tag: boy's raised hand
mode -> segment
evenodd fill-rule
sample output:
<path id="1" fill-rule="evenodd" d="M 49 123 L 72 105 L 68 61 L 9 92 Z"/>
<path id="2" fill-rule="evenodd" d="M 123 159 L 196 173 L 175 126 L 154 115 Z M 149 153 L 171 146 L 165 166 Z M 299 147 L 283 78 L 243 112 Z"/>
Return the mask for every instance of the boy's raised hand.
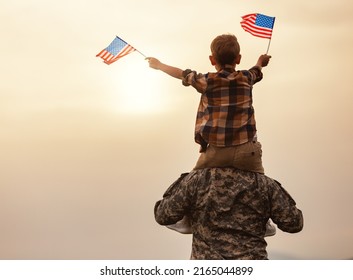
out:
<path id="1" fill-rule="evenodd" d="M 257 65 L 263 67 L 267 66 L 271 57 L 270 55 L 264 54 L 260 56 L 258 60 Z"/>
<path id="2" fill-rule="evenodd" d="M 160 68 L 161 62 L 157 59 L 153 57 L 146 57 L 147 62 L 148 60 L 149 65 L 151 68 L 159 70 Z"/>
<path id="3" fill-rule="evenodd" d="M 150 67 L 157 70 L 160 70 L 169 75 L 173 77 L 178 79 L 182 79 L 183 77 L 183 70 L 179 69 L 179 68 L 168 65 L 161 62 L 157 59 L 153 57 L 147 57 L 146 60 L 148 60 L 149 64 Z"/>

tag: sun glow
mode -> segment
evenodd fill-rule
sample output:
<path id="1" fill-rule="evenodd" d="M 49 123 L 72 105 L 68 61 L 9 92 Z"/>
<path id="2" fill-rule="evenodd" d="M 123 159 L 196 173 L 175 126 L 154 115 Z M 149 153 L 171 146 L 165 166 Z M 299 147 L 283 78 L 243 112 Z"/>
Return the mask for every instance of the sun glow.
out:
<path id="1" fill-rule="evenodd" d="M 141 55 L 137 53 L 133 53 L 114 63 L 121 63 L 118 70 L 114 73 L 114 95 L 116 99 L 114 106 L 119 113 L 130 114 L 150 114 L 159 113 L 165 110 L 167 101 L 165 94 L 163 94 L 163 79 L 156 70 L 149 68 L 148 64 Z"/>

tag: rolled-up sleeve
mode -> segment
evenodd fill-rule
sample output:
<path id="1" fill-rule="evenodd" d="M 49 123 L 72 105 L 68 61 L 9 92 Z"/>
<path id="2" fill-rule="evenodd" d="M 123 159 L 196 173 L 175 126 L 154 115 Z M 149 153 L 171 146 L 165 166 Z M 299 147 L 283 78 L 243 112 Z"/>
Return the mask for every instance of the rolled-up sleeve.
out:
<path id="1" fill-rule="evenodd" d="M 195 88 L 199 93 L 203 93 L 206 91 L 207 85 L 206 75 L 204 74 L 198 73 L 189 69 L 187 69 L 183 71 L 183 73 L 182 84 L 185 86 L 191 86 Z"/>

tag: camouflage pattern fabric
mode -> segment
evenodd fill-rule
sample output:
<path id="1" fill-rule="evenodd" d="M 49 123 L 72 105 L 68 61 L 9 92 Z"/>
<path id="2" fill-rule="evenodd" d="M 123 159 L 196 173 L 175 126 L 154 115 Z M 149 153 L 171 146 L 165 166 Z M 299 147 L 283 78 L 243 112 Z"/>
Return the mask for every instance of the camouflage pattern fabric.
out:
<path id="1" fill-rule="evenodd" d="M 266 249 L 267 244 L 264 238 L 267 221 L 270 217 L 280 230 L 291 233 L 295 233 L 301 231 L 303 227 L 303 216 L 293 199 L 280 183 L 262 174 L 238 170 L 233 168 L 207 168 L 195 170 L 181 175 L 166 191 L 162 200 L 157 201 L 154 210 L 156 221 L 162 225 L 174 224 L 185 216 L 189 217 L 192 227 L 193 235 L 191 259 L 242 259 L 251 260 L 268 258 Z"/>

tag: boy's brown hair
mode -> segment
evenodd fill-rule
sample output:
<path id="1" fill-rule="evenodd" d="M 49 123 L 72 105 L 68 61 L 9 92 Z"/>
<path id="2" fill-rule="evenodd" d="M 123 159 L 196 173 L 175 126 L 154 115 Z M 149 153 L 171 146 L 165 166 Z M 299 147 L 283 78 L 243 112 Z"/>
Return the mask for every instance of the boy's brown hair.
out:
<path id="1" fill-rule="evenodd" d="M 224 66 L 227 64 L 233 65 L 240 53 L 240 46 L 237 39 L 235 35 L 229 34 L 218 35 L 212 42 L 211 45 L 211 49 L 212 55 L 220 66 Z"/>

